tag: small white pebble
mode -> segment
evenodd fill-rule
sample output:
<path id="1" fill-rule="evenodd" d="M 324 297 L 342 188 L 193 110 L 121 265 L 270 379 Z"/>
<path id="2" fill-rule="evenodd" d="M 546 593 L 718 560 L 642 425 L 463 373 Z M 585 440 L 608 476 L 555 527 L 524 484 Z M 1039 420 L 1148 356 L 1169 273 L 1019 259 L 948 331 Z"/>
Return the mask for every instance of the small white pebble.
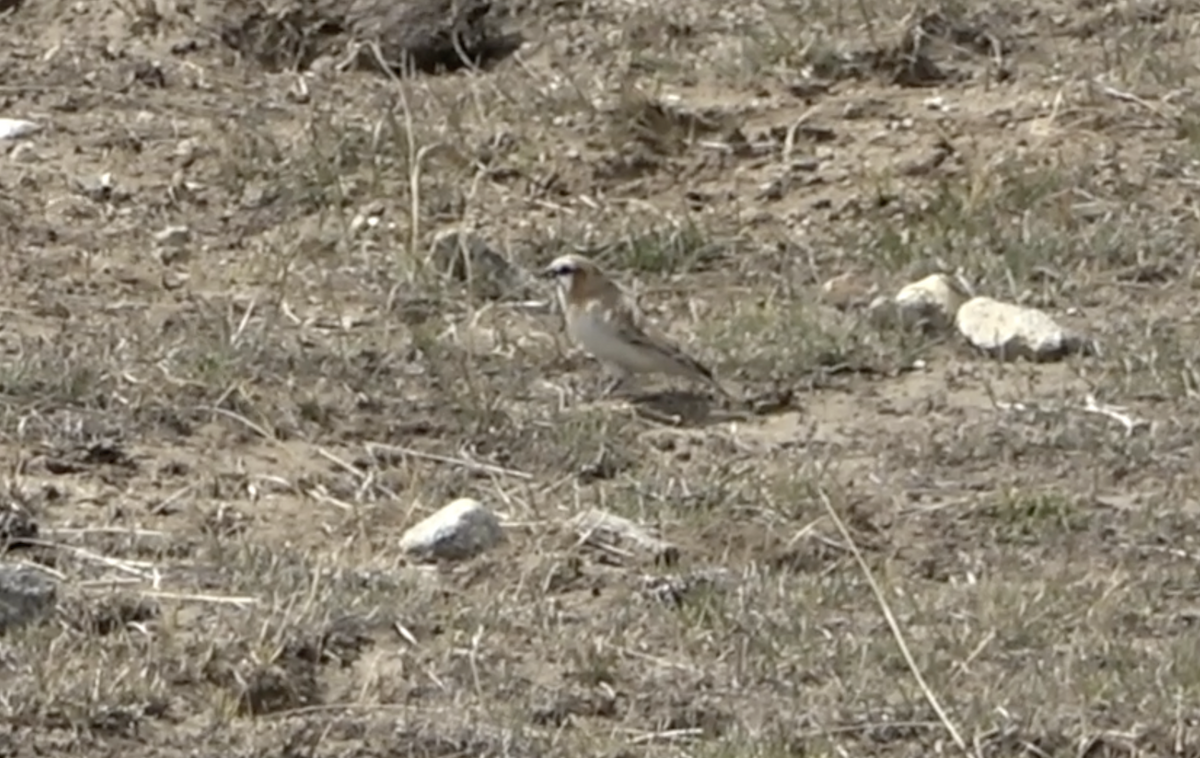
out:
<path id="1" fill-rule="evenodd" d="M 169 226 L 155 233 L 153 238 L 160 244 L 175 247 L 185 244 L 190 240 L 190 231 L 189 227 L 181 225 Z"/>
<path id="2" fill-rule="evenodd" d="M 11 139 L 15 139 L 29 135 L 39 131 L 42 127 L 35 122 L 17 119 L 0 118 L 0 140 Z"/>

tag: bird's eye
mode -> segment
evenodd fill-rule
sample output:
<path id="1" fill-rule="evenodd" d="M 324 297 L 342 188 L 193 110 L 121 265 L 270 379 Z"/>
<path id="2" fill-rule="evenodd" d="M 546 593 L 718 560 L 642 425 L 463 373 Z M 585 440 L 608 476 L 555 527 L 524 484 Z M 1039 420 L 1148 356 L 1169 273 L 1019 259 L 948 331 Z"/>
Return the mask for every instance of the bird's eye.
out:
<path id="1" fill-rule="evenodd" d="M 543 270 L 542 276 L 549 279 L 560 279 L 572 276 L 578 271 L 578 267 L 570 262 L 562 262 L 555 265 L 551 265 Z"/>

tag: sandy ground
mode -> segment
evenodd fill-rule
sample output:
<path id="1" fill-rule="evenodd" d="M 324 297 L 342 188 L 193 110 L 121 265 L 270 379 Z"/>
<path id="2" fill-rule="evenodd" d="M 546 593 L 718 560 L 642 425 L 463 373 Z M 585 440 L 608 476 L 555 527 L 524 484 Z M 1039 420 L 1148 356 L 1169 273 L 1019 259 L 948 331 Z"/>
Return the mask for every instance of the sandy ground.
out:
<path id="1" fill-rule="evenodd" d="M 0 117 L 35 120 L 43 130 L 0 147 L 0 245 L 4 264 L 0 425 L 8 508 L 30 514 L 41 529 L 36 543 L 7 551 L 0 562 L 33 565 L 61 584 L 57 612 L 0 640 L 0 755 L 558 756 L 1197 755 L 1197 504 L 1196 163 L 1200 150 L 1192 2 L 761 4 L 527 1 L 496 15 L 525 44 L 487 69 L 398 78 L 351 66 L 353 41 L 317 3 L 25 2 L 0 21 Z M 447 275 L 434 239 L 464 229 L 528 271 L 567 251 L 586 251 L 637 293 L 648 314 L 758 409 L 722 414 L 672 380 L 650 379 L 633 400 L 599 399 L 600 367 L 568 346 L 540 283 Z M 952 336 L 873 327 L 865 303 L 933 271 L 958 271 L 978 292 L 1039 307 L 1098 339 L 1100 354 L 1047 363 L 993 362 Z M 478 497 L 506 522 L 506 544 L 473 560 L 433 567 L 413 564 L 397 548 L 403 529 L 457 496 Z M 676 562 L 584 544 L 565 522 L 590 507 L 638 520 L 680 547 Z M 1084 408 L 1089 394 L 1148 424 L 1133 430 Z M 843 274 L 854 295 L 837 303 L 821 285 Z"/>

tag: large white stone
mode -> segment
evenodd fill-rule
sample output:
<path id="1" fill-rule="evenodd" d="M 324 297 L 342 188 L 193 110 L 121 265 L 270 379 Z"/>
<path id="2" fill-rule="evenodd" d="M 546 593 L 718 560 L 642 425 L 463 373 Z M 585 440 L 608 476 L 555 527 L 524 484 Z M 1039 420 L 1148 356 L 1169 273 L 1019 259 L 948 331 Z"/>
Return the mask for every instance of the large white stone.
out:
<path id="1" fill-rule="evenodd" d="M 6 140 L 15 139 L 29 135 L 41 130 L 42 126 L 34 122 L 20 119 L 0 118 L 0 140 Z"/>
<path id="2" fill-rule="evenodd" d="M 450 503 L 408 529 L 399 540 L 401 549 L 413 556 L 425 560 L 462 560 L 478 554 L 499 544 L 505 537 L 498 518 L 478 501 L 470 498 L 461 498 Z"/>
<path id="3" fill-rule="evenodd" d="M 972 345 L 994 356 L 1005 359 L 1023 357 L 1037 361 L 1052 360 L 1087 348 L 1088 343 L 1082 336 L 1059 325 L 1052 317 L 1037 309 L 998 301 L 985 297 L 976 297 L 963 304 L 958 310 L 956 318 L 957 329 Z"/>

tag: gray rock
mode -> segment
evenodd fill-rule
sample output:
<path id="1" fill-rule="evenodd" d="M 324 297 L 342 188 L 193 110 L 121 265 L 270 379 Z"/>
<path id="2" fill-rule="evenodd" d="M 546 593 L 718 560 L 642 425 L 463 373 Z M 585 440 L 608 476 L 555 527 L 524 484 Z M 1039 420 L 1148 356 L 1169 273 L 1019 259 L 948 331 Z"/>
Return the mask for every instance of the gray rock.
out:
<path id="1" fill-rule="evenodd" d="M 339 5 L 338 25 L 347 27 L 354 39 L 363 43 L 357 52 L 357 63 L 372 70 L 387 69 L 389 76 L 407 74 L 410 68 L 427 73 L 457 70 L 469 64 L 486 69 L 520 49 L 524 39 L 519 31 L 508 28 L 501 6 L 488 0 L 420 0 L 405 2 L 390 0 L 354 0 Z"/>
<path id="2" fill-rule="evenodd" d="M 55 582 L 36 570 L 27 568 L 0 564 L 0 634 L 28 623 L 43 615 L 55 604 L 57 597 L 57 586 Z"/>
<path id="3" fill-rule="evenodd" d="M 406 531 L 400 541 L 401 549 L 416 558 L 423 560 L 462 560 L 478 554 L 497 545 L 504 540 L 504 533 L 497 517 L 476 500 L 469 498 L 460 498 L 445 506 Z"/>
<path id="4" fill-rule="evenodd" d="M 606 550 L 620 552 L 631 549 L 647 555 L 658 561 L 673 563 L 679 558 L 679 549 L 673 544 L 662 539 L 646 528 L 626 518 L 598 510 L 589 510 L 576 516 L 569 521 L 569 525 L 580 537 L 583 543 Z"/>
<path id="5" fill-rule="evenodd" d="M 670 605 L 680 605 L 690 596 L 701 591 L 727 589 L 732 583 L 732 572 L 721 567 L 695 570 L 687 573 L 664 576 L 642 576 L 638 593 L 644 597 Z"/>
<path id="6" fill-rule="evenodd" d="M 1088 352 L 1093 349 L 1090 341 L 1074 331 L 1064 328 L 1048 315 L 1036 309 L 998 301 L 985 297 L 976 297 L 963 304 L 958 310 L 955 321 L 958 331 L 975 347 L 998 358 L 1009 360 L 1021 357 L 1037 361 L 1055 360 L 1074 352 Z"/>
<path id="7" fill-rule="evenodd" d="M 39 526 L 26 509 L 15 507 L 0 508 L 0 553 L 10 549 L 26 546 L 27 540 L 36 539 L 39 534 Z"/>
<path id="8" fill-rule="evenodd" d="M 898 327 L 901 323 L 900 309 L 893 297 L 888 295 L 878 295 L 872 299 L 866 309 L 867 318 L 870 324 L 879 329 L 890 329 Z"/>
<path id="9" fill-rule="evenodd" d="M 527 272 L 513 264 L 503 255 L 478 236 L 472 233 L 452 229 L 438 235 L 433 242 L 431 259 L 436 267 L 456 280 L 468 283 L 476 293 L 482 297 L 495 300 L 527 297 L 532 290 L 532 278 Z"/>
<path id="10" fill-rule="evenodd" d="M 118 192 L 114 178 L 109 171 L 95 177 L 83 177 L 77 178 L 75 183 L 79 193 L 96 202 L 106 202 L 118 199 L 126 199 L 130 196 L 128 190 Z"/>

